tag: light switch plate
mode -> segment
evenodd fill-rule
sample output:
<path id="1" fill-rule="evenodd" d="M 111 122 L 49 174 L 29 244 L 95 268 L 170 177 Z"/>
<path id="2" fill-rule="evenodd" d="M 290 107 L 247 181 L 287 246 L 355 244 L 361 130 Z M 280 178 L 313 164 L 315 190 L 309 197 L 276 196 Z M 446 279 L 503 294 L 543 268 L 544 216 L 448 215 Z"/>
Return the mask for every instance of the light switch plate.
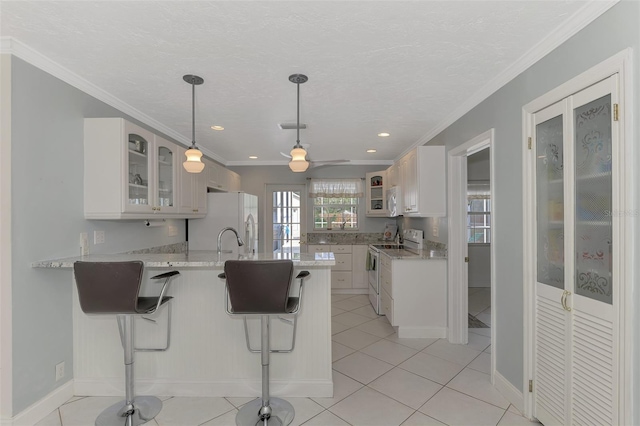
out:
<path id="1" fill-rule="evenodd" d="M 178 232 L 178 227 L 173 225 L 169 225 L 168 230 L 168 236 L 173 237 L 173 236 L 177 236 Z"/>
<path id="2" fill-rule="evenodd" d="M 89 250 L 88 233 L 83 231 L 80 235 L 80 239 L 79 244 L 80 242 L 81 255 L 84 256 L 89 254 Z"/>
<path id="3" fill-rule="evenodd" d="M 94 231 L 94 244 L 103 244 L 105 241 L 105 231 L 96 231 L 98 230 Z"/>
<path id="4" fill-rule="evenodd" d="M 436 226 L 435 225 L 432 229 L 432 234 L 434 237 L 438 237 L 439 235 L 439 228 Z"/>

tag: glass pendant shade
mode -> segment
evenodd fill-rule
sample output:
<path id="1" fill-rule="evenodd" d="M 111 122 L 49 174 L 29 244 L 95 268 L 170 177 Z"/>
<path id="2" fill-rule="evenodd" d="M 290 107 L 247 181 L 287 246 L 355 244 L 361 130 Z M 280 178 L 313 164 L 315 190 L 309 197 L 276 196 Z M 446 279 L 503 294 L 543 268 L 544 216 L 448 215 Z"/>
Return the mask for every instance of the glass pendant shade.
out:
<path id="1" fill-rule="evenodd" d="M 294 148 L 290 152 L 292 159 L 289 163 L 290 169 L 294 172 L 302 172 L 306 171 L 309 165 L 305 158 L 306 156 L 306 151 L 302 148 Z"/>
<path id="2" fill-rule="evenodd" d="M 191 148 L 185 152 L 187 160 L 183 162 L 183 166 L 187 172 L 192 173 L 200 173 L 204 169 L 205 165 L 201 160 L 202 154 L 197 148 Z"/>

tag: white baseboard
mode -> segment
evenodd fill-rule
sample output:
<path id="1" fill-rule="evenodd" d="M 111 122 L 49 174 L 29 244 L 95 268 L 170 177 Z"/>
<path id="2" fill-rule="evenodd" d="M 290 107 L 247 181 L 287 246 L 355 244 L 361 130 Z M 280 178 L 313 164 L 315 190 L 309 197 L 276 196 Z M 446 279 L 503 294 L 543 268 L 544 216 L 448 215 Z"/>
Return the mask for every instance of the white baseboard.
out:
<path id="1" fill-rule="evenodd" d="M 179 381 L 154 379 L 156 380 L 135 380 L 136 393 L 140 395 L 184 396 L 189 397 L 195 396 L 206 397 L 255 397 L 261 395 L 261 380 L 209 381 Z M 329 380 L 305 381 L 270 381 L 270 395 L 284 397 L 333 397 L 333 380 Z M 91 396 L 124 396 L 124 383 L 120 378 L 101 379 L 75 379 L 74 384 L 74 395 Z"/>
<path id="2" fill-rule="evenodd" d="M 397 329 L 397 333 L 399 338 L 447 338 L 447 327 L 416 327 L 398 326 Z"/>
<path id="3" fill-rule="evenodd" d="M 524 400 L 523 393 L 514 386 L 508 381 L 498 372 L 494 370 L 494 387 L 512 404 L 522 413 L 524 413 Z"/>
<path id="4" fill-rule="evenodd" d="M 31 426 L 37 423 L 74 396 L 74 381 L 70 380 L 21 412 L 10 420 L 6 420 L 1 424 L 8 426 Z"/>

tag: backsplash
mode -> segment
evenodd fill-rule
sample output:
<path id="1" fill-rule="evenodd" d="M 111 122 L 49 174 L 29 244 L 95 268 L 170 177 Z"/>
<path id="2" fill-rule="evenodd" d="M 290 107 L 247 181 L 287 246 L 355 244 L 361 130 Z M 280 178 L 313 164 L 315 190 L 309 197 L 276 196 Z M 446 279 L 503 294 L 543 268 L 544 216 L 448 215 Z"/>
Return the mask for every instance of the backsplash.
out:
<path id="1" fill-rule="evenodd" d="M 380 243 L 383 238 L 383 233 L 366 233 L 344 232 L 325 232 L 321 233 L 307 233 L 305 237 L 304 233 L 301 240 L 302 244 L 370 244 Z"/>

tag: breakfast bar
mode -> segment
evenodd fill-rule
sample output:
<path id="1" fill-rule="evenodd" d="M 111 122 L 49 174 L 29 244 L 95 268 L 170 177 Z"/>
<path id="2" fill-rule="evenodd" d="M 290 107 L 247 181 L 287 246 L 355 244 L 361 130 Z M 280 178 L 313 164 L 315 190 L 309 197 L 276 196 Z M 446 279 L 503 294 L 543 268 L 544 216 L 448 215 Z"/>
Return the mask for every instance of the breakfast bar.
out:
<path id="1" fill-rule="evenodd" d="M 98 255 L 34 262 L 31 267 L 72 269 L 75 261 L 117 261 L 140 260 L 146 266 L 141 295 L 157 295 L 161 289 L 147 278 L 170 269 L 179 271 L 180 275 L 173 280 L 168 294 L 173 297 L 171 319 L 171 345 L 167 352 L 138 352 L 135 382 L 139 392 L 153 395 L 254 397 L 260 395 L 261 383 L 260 355 L 248 352 L 242 319 L 228 316 L 225 310 L 225 282 L 218 277 L 226 260 L 272 260 L 286 258 L 272 253 L 249 255 L 218 254 L 214 251 L 191 251 L 177 254 L 128 254 Z M 296 254 L 289 256 L 294 264 L 294 277 L 302 269 L 311 273 L 304 283 L 301 308 L 298 318 L 295 349 L 290 353 L 276 353 L 271 358 L 271 388 L 273 396 L 328 397 L 333 395 L 331 343 L 331 268 L 335 263 L 333 253 Z M 115 315 L 88 316 L 82 312 L 73 282 L 73 364 L 74 390 L 76 395 L 101 396 L 121 396 L 124 392 L 122 351 Z M 167 308 L 149 320 L 136 318 L 135 347 L 140 348 L 164 346 L 167 323 Z M 273 319 L 271 329 L 272 349 L 291 345 L 292 329 L 291 324 Z M 247 320 L 252 347 L 259 346 L 260 338 L 259 318 Z M 291 291 L 297 293 L 298 280 L 294 280 Z"/>

